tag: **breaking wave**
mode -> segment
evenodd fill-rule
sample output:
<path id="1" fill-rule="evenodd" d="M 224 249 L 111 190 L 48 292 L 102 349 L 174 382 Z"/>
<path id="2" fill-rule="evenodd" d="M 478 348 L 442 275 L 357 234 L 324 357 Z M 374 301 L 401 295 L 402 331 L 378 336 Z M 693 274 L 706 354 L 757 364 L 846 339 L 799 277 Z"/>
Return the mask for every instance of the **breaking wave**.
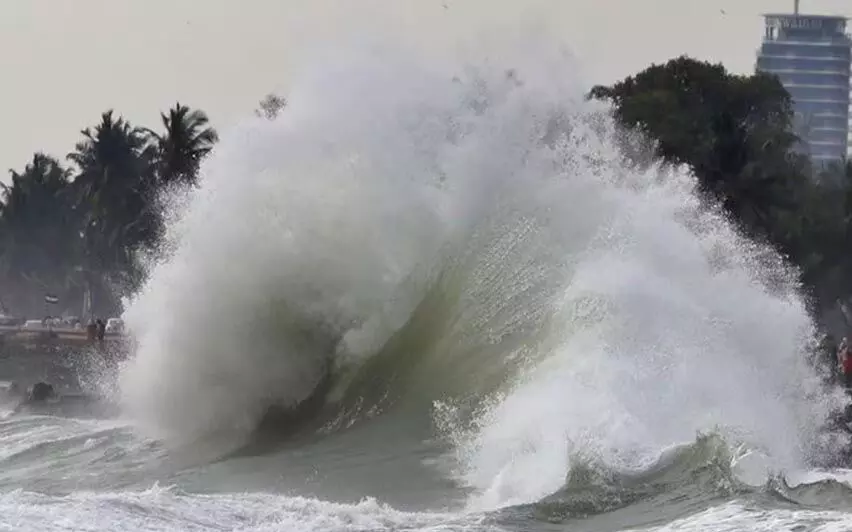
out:
<path id="1" fill-rule="evenodd" d="M 253 438 L 259 426 L 299 425 L 328 433 L 376 416 L 416 419 L 449 441 L 453 476 L 473 490 L 474 509 L 533 503 L 555 493 L 567 494 L 583 463 L 601 463 L 620 471 L 648 467 L 663 451 L 708 431 L 767 456 L 774 469 L 805 463 L 819 447 L 815 435 L 839 396 L 824 388 L 805 358 L 815 333 L 792 275 L 775 254 L 742 238 L 716 209 L 699 201 L 690 172 L 653 162 L 642 141 L 617 130 L 605 108 L 584 99 L 571 62 L 545 46 L 536 50 L 447 63 L 399 49 L 347 55 L 308 72 L 289 94 L 289 105 L 277 120 L 251 120 L 227 134 L 204 167 L 200 189 L 172 195 L 163 250 L 125 316 L 137 347 L 120 380 L 122 405 L 143 431 L 174 446 L 208 446 L 215 455 L 237 449 Z"/>

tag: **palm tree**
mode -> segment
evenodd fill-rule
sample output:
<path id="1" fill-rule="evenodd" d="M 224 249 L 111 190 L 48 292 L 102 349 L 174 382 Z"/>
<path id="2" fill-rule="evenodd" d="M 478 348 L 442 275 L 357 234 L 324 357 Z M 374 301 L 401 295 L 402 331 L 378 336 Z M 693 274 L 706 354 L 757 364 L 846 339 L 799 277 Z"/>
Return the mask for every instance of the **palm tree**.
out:
<path id="1" fill-rule="evenodd" d="M 161 113 L 161 118 L 165 131 L 162 135 L 150 130 L 146 130 L 152 141 L 158 157 L 158 173 L 161 183 L 171 183 L 176 181 L 192 184 L 196 184 L 199 166 L 203 158 L 212 150 L 213 146 L 218 140 L 218 134 L 212 127 L 208 127 L 209 119 L 203 111 L 191 109 L 177 102 L 167 113 Z"/>
<path id="2" fill-rule="evenodd" d="M 132 126 L 121 117 L 115 118 L 111 110 L 102 114 L 101 121 L 94 129 L 88 128 L 82 131 L 83 139 L 67 157 L 80 169 L 74 183 L 79 211 L 83 213 L 82 228 L 86 245 L 86 269 L 110 277 L 134 276 L 133 252 L 140 247 L 152 244 L 156 239 L 158 227 L 158 216 L 155 205 L 156 183 L 154 172 L 155 158 L 144 130 Z"/>
<path id="3" fill-rule="evenodd" d="M 46 291 L 61 293 L 68 289 L 73 280 L 69 275 L 78 259 L 80 242 L 75 218 L 73 197 L 69 180 L 70 172 L 61 166 L 57 160 L 41 153 L 36 153 L 22 172 L 11 171 L 11 185 L 2 185 L 3 208 L 0 212 L 0 234 L 2 238 L 2 256 L 0 260 L 0 277 L 5 285 L 4 292 L 11 294 L 18 307 L 26 308 L 31 311 Z"/>

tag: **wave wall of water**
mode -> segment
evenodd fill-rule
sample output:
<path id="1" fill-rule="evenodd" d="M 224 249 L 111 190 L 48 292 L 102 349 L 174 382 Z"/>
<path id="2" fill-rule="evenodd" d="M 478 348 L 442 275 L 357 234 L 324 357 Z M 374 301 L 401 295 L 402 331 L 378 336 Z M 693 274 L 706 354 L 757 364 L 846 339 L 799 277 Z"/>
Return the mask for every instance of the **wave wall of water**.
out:
<path id="1" fill-rule="evenodd" d="M 694 441 L 698 432 L 715 432 L 766 456 L 771 468 L 795 467 L 814 457 L 820 427 L 840 396 L 824 389 L 805 358 L 815 331 L 790 272 L 775 254 L 742 238 L 716 210 L 698 200 L 690 172 L 654 163 L 640 140 L 617 130 L 605 107 L 585 101 L 572 63 L 546 44 L 448 62 L 403 49 L 373 48 L 363 54 L 349 53 L 309 71 L 288 95 L 289 107 L 275 121 L 253 120 L 228 133 L 204 166 L 200 189 L 173 197 L 163 253 L 125 317 L 139 348 L 120 379 L 123 406 L 145 433 L 176 447 L 209 445 L 220 453 L 244 445 L 271 410 L 289 411 L 320 393 L 317 417 L 328 430 L 349 426 L 372 415 L 420 418 L 450 442 L 453 477 L 471 489 L 474 509 L 534 502 L 561 489 L 574 463 L 599 463 L 625 472 L 646 467 L 674 445 Z"/>

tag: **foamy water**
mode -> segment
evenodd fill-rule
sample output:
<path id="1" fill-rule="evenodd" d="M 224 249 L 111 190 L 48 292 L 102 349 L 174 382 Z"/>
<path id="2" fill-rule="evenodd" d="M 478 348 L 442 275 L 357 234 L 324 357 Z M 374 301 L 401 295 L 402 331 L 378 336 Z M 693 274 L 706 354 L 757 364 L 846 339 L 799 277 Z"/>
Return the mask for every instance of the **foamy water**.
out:
<path id="1" fill-rule="evenodd" d="M 618 132 L 604 107 L 585 101 L 575 68 L 545 38 L 480 57 L 462 57 L 451 63 L 409 50 L 378 46 L 313 66 L 288 93 L 289 107 L 276 121 L 251 120 L 228 132 L 204 167 L 200 190 L 167 198 L 169 225 L 162 256 L 150 264 L 148 281 L 124 315 L 138 348 L 117 381 L 123 421 L 134 429 L 83 428 L 65 419 L 14 419 L 4 461 L 18 458 L 5 486 L 19 482 L 27 489 L 7 492 L 0 501 L 0 521 L 10 529 L 235 530 L 527 530 L 585 519 L 590 529 L 725 530 L 798 526 L 829 531 L 850 524 L 834 497 L 819 508 L 790 509 L 771 497 L 775 474 L 808 474 L 827 414 L 842 403 L 838 392 L 823 388 L 804 358 L 815 331 L 790 273 L 775 255 L 744 240 L 713 208 L 698 201 L 689 171 L 629 161 L 624 153 L 642 153 L 637 140 Z M 300 416 L 275 419 L 271 448 L 240 454 L 272 407 Z M 62 462 L 60 477 L 41 467 L 44 484 L 22 479 L 20 470 Z M 104 490 L 81 480 L 94 469 L 110 480 Z M 157 482 L 175 489 L 148 489 Z"/>

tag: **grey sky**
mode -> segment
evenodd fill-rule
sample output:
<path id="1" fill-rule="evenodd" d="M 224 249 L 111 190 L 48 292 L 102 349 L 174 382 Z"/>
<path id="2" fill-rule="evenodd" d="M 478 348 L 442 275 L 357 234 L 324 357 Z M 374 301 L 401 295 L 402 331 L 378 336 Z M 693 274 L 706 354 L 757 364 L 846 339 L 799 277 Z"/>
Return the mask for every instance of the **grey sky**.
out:
<path id="1" fill-rule="evenodd" d="M 22 168 L 34 151 L 43 150 L 61 157 L 71 150 L 81 128 L 96 123 L 101 112 L 111 107 L 139 125 L 157 126 L 158 112 L 178 101 L 206 110 L 220 129 L 251 111 L 258 99 L 271 90 L 286 94 L 292 73 L 309 57 L 305 51 L 334 40 L 336 35 L 359 27 L 384 32 L 394 31 L 427 45 L 451 42 L 455 36 L 510 27 L 515 20 L 531 13 L 544 13 L 546 23 L 559 31 L 567 45 L 580 57 L 587 83 L 606 82 L 632 73 L 651 63 L 685 53 L 699 58 L 723 62 L 731 71 L 746 72 L 753 68 L 754 54 L 762 34 L 761 12 L 792 10 L 791 0 L 440 0 L 0 0 L 0 173 L 4 181 L 6 167 Z M 851 0 L 802 0 L 802 11 L 852 16 Z"/>

